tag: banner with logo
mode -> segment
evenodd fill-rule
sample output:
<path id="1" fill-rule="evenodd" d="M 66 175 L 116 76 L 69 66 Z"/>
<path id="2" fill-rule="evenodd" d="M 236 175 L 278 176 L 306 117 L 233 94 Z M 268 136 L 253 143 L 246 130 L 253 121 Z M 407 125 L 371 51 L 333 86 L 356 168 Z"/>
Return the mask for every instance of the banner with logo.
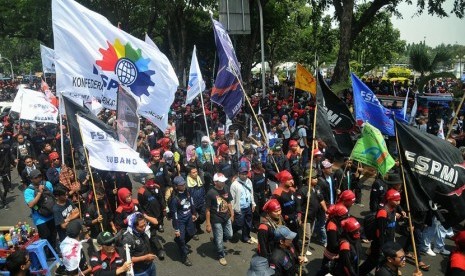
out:
<path id="1" fill-rule="evenodd" d="M 353 93 L 355 115 L 357 122 L 361 124 L 365 122 L 368 122 L 375 127 L 381 131 L 384 135 L 395 136 L 394 129 L 394 123 L 392 119 L 387 115 L 386 115 L 389 111 L 383 106 L 381 104 L 374 93 L 359 79 L 352 73 L 351 74 Z"/>
<path id="2" fill-rule="evenodd" d="M 395 161 L 389 153 L 383 136 L 379 130 L 367 122 L 364 125 L 361 138 L 358 139 L 354 148 L 351 154 L 351 158 L 369 166 L 376 168 L 383 176 L 395 165 Z"/>
<path id="3" fill-rule="evenodd" d="M 22 96 L 21 106 L 20 119 L 33 121 L 37 122 L 57 124 L 58 109 L 52 104 L 47 100 L 45 94 L 38 91 L 28 89 L 20 88 Z"/>
<path id="4" fill-rule="evenodd" d="M 242 105 L 244 95 L 240 83 L 242 80 L 240 70 L 240 65 L 238 61 L 231 41 L 227 32 L 224 28 L 221 23 L 213 19 L 212 19 L 214 30 L 215 40 L 219 61 L 218 70 L 211 96 L 212 101 L 222 106 L 228 118 L 232 120 L 240 110 Z"/>
<path id="5" fill-rule="evenodd" d="M 40 45 L 41 59 L 42 61 L 43 73 L 56 73 L 55 70 L 55 52 L 54 50 L 43 45 Z"/>
<path id="6" fill-rule="evenodd" d="M 96 121 L 91 121 L 79 115 L 76 116 L 80 128 L 84 145 L 87 149 L 89 157 L 89 165 L 97 169 L 111 171 L 135 173 L 152 173 L 151 169 L 147 167 L 146 163 L 139 157 L 139 153 L 132 149 L 130 146 L 116 140 L 109 134 L 93 123 Z"/>
<path id="7" fill-rule="evenodd" d="M 157 50 L 160 51 L 158 47 L 153 40 L 149 37 L 147 33 L 145 35 L 145 42 L 153 47 Z"/>
<path id="8" fill-rule="evenodd" d="M 22 103 L 24 89 L 22 85 L 20 85 L 13 101 L 10 111 L 11 112 L 21 113 Z"/>
<path id="9" fill-rule="evenodd" d="M 118 94 L 117 120 L 117 128 L 118 140 L 128 145 L 134 149 L 136 149 L 137 145 L 137 140 L 139 133 L 140 126 L 140 122 L 139 117 L 137 113 L 137 103 L 133 97 L 124 88 L 120 87 Z"/>
<path id="10" fill-rule="evenodd" d="M 322 91 L 320 84 L 317 84 L 316 98 L 318 107 L 316 121 L 316 138 L 323 140 L 327 144 L 331 151 L 335 150 L 335 152 L 340 152 L 340 150 L 329 122 L 328 117 L 325 99 L 324 99 Z"/>
<path id="11" fill-rule="evenodd" d="M 194 48 L 192 56 L 189 74 L 189 79 L 188 83 L 186 100 L 186 104 L 190 104 L 194 98 L 205 90 L 205 83 L 202 77 L 202 76 L 198 62 L 196 52 L 196 47 L 194 44 Z"/>
<path id="12" fill-rule="evenodd" d="M 316 94 L 316 86 L 317 86 L 315 77 L 307 70 L 301 65 L 297 62 L 296 69 L 295 88 L 305 91 L 314 95 Z"/>
<path id="13" fill-rule="evenodd" d="M 326 109 L 327 116 L 332 129 L 337 132 L 346 132 L 354 129 L 355 125 L 355 121 L 352 114 L 349 109 L 346 103 L 333 92 L 328 85 L 321 74 L 318 72 L 318 82 L 321 87 Z"/>
<path id="14" fill-rule="evenodd" d="M 437 211 L 443 215 L 445 227 L 459 223 L 465 219 L 465 169 L 461 152 L 449 142 L 430 134 L 422 132 L 417 128 L 405 125 L 396 121 L 395 125 L 396 127 L 399 141 L 400 155 L 404 167 L 407 180 L 407 188 L 411 209 L 417 211 L 426 211 L 430 210 Z"/>
<path id="15" fill-rule="evenodd" d="M 56 58 L 57 86 L 57 91 L 66 92 L 73 97 L 87 98 L 93 96 L 101 100 L 102 105 L 111 109 L 116 109 L 117 91 L 120 85 L 127 89 L 138 102 L 140 115 L 148 119 L 163 131 L 167 128 L 168 111 L 174 99 L 174 95 L 179 84 L 175 73 L 167 57 L 152 46 L 136 38 L 112 25 L 105 17 L 86 8 L 75 1 L 67 0 L 52 0 L 52 18 Z"/>

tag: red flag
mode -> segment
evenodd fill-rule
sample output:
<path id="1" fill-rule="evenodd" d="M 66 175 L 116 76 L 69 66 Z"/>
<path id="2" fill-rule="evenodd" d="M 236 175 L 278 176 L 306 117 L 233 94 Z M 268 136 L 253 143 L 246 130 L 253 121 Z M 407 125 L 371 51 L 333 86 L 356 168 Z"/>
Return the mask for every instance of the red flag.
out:
<path id="1" fill-rule="evenodd" d="M 58 100 L 51 92 L 49 85 L 42 79 L 41 85 L 41 89 L 45 94 L 47 101 L 51 103 L 56 107 L 58 107 Z"/>

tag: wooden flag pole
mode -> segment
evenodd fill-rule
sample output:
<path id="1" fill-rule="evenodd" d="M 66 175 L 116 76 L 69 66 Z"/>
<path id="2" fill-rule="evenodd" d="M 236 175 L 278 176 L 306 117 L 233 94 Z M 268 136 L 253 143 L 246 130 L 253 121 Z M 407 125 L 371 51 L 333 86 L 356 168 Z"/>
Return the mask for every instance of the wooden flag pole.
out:
<path id="1" fill-rule="evenodd" d="M 419 264 L 417 256 L 417 252 L 415 244 L 414 231 L 411 217 L 409 201 L 406 183 L 404 170 L 401 156 L 400 155 L 399 162 L 402 176 L 403 184 L 405 195 L 407 210 L 409 225 L 409 231 L 411 236 L 411 240 L 414 254 L 415 261 L 415 265 L 418 272 L 419 270 Z M 397 129 L 397 127 L 395 127 L 395 131 L 397 148 L 399 155 L 401 154 Z"/>
<path id="2" fill-rule="evenodd" d="M 266 142 L 267 140 L 266 132 L 265 134 L 259 120 L 258 119 L 256 114 L 251 104 L 243 86 L 241 81 L 239 81 L 239 79 L 236 74 L 234 74 L 235 76 L 238 80 L 240 86 L 243 92 L 243 94 L 251 110 L 255 120 L 256 121 L 260 131 L 262 134 Z M 271 158 L 275 167 L 275 168 L 279 174 L 280 171 L 274 158 Z M 270 144 L 265 145 L 268 147 L 269 145 Z"/>
<path id="3" fill-rule="evenodd" d="M 70 140 L 71 152 L 72 162 L 74 174 L 74 178 L 75 182 L 78 182 L 76 171 L 76 169 L 74 157 L 74 153 L 72 149 L 72 143 L 71 134 L 70 136 Z M 82 219 L 81 206 L 80 200 L 81 198 L 78 190 L 77 192 L 78 200 L 78 204 L 80 219 Z M 69 124 L 67 119 L 66 124 L 67 122 L 67 128 L 69 132 Z M 62 160 L 63 165 L 64 164 L 64 160 Z M 61 150 L 64 152 L 64 149 Z"/>
<path id="4" fill-rule="evenodd" d="M 453 128 L 453 126 L 455 123 L 460 110 L 464 102 L 465 98 L 465 93 L 464 93 L 460 102 L 459 105 L 455 111 L 455 115 L 454 116 L 451 124 L 448 130 L 448 131 L 447 135 L 445 139 L 447 140 L 450 136 Z"/>
<path id="5" fill-rule="evenodd" d="M 89 159 L 88 153 L 86 147 L 83 145 L 84 150 L 87 164 L 88 169 L 91 180 L 94 196 L 94 198 L 96 205 L 97 212 L 98 216 L 101 216 L 98 203 L 95 186 L 94 180 L 90 164 Z M 82 141 L 84 141 L 82 133 L 80 126 L 79 125 L 79 129 Z M 99 222 L 102 233 L 104 230 L 102 222 Z"/>
<path id="6" fill-rule="evenodd" d="M 308 213 L 310 204 L 311 196 L 311 189 L 312 191 L 311 183 L 313 167 L 314 158 L 313 151 L 317 146 L 318 145 L 316 137 L 316 126 L 318 110 L 317 98 L 315 95 L 315 101 L 316 103 L 314 111 L 313 126 L 313 131 L 312 129 L 313 134 L 312 145 L 310 155 L 311 153 L 310 162 L 310 169 L 308 182 L 309 188 L 307 195 L 307 201 L 305 214 L 304 219 L 304 227 L 302 239 L 302 244 L 301 257 L 304 257 L 305 251 L 305 240 L 306 236 L 307 228 Z M 303 275 L 302 274 L 303 268 L 303 264 L 301 264 L 299 270 L 299 276 Z M 317 86 L 318 84 L 318 74 L 317 76 Z"/>

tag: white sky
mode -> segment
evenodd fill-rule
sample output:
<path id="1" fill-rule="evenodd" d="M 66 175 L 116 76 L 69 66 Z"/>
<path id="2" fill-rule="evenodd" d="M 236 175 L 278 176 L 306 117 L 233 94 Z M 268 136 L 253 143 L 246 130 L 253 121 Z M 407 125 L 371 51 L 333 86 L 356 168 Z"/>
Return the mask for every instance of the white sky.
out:
<path id="1" fill-rule="evenodd" d="M 456 44 L 465 45 L 465 19 L 459 19 L 454 14 L 446 18 L 441 18 L 424 13 L 420 16 L 414 16 L 417 9 L 415 5 L 417 1 L 412 1 L 413 5 L 408 5 L 404 2 L 399 6 L 399 10 L 403 16 L 403 19 L 392 18 L 392 22 L 395 28 L 399 29 L 401 34 L 401 39 L 407 41 L 407 43 L 415 43 L 422 42 L 426 36 L 426 45 L 434 47 L 442 43 L 446 44 Z M 445 12 L 451 12 L 453 5 L 453 0 L 445 0 L 444 7 Z"/>

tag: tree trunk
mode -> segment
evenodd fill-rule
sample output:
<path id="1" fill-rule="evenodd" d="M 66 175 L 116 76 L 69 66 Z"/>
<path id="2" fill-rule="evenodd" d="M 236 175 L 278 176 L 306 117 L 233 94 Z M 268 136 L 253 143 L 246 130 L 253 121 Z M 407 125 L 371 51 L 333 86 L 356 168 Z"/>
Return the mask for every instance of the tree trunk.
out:
<path id="1" fill-rule="evenodd" d="M 340 31 L 340 38 L 339 36 L 340 45 L 337 62 L 333 74 L 331 83 L 333 84 L 347 81 L 349 77 L 349 64 L 351 44 L 352 34 L 352 24 L 353 16 L 354 0 L 343 0 L 342 14 L 339 27 Z"/>

